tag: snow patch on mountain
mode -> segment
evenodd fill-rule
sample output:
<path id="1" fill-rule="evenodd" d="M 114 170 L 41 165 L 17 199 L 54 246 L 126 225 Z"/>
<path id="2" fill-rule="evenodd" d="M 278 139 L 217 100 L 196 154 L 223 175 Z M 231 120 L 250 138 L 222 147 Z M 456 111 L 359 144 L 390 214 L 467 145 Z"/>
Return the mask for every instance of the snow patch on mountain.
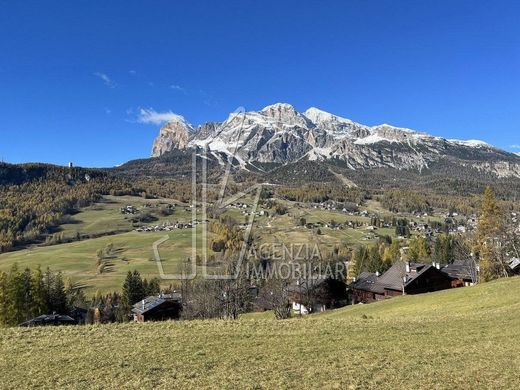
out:
<path id="1" fill-rule="evenodd" d="M 302 114 L 308 118 L 315 124 L 326 122 L 333 122 L 349 124 L 354 124 L 354 122 L 349 119 L 343 118 L 317 108 L 313 107 L 308 109 Z"/>
<path id="2" fill-rule="evenodd" d="M 380 142 L 384 142 L 384 141 L 392 143 L 393 142 L 397 142 L 394 140 L 388 139 L 376 134 L 372 134 L 372 135 L 363 138 L 357 139 L 354 143 L 354 144 L 359 145 L 365 145 L 372 144 Z"/>
<path id="3" fill-rule="evenodd" d="M 479 140 L 463 140 L 451 139 L 447 141 L 451 143 L 452 143 L 466 146 L 475 148 L 488 147 L 493 147 L 493 146 L 483 141 Z"/>

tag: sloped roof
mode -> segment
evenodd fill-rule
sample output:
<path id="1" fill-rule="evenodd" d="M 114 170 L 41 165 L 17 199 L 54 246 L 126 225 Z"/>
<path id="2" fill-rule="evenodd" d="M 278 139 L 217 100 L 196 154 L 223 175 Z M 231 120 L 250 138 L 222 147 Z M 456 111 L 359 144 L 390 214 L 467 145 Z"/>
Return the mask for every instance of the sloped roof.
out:
<path id="1" fill-rule="evenodd" d="M 509 266 L 511 270 L 520 269 L 520 259 L 518 258 L 512 258 L 509 262 Z"/>
<path id="2" fill-rule="evenodd" d="M 152 296 L 148 297 L 141 301 L 133 305 L 132 312 L 136 314 L 143 314 L 159 306 L 168 301 L 180 302 L 181 298 L 181 294 L 175 293 L 166 295 L 162 294 L 158 296 Z"/>
<path id="3" fill-rule="evenodd" d="M 447 274 L 450 278 L 454 279 L 471 280 L 476 280 L 477 274 L 476 276 L 476 271 L 475 267 L 469 264 L 450 264 L 445 266 L 440 270 L 444 273 Z"/>
<path id="4" fill-rule="evenodd" d="M 409 263 L 410 267 L 409 273 L 406 271 L 406 262 L 397 262 L 386 272 L 380 277 L 378 283 L 383 285 L 386 288 L 394 290 L 403 290 L 403 282 L 405 287 L 407 286 L 419 277 L 425 272 L 433 266 L 431 265 L 419 263 Z"/>
<path id="5" fill-rule="evenodd" d="M 355 282 L 351 284 L 351 288 L 382 294 L 385 292 L 385 289 L 400 291 L 408 286 L 426 272 L 432 268 L 436 268 L 429 264 L 417 263 L 409 263 L 409 271 L 407 272 L 406 262 L 397 262 L 382 275 L 378 277 L 375 273 L 364 272 L 359 275 Z"/>
<path id="6" fill-rule="evenodd" d="M 20 324 L 20 326 L 26 326 L 24 327 L 44 325 L 61 324 L 77 324 L 76 320 L 67 315 L 53 314 L 48 315 L 42 315 Z"/>
<path id="7" fill-rule="evenodd" d="M 373 292 L 382 294 L 384 291 L 384 287 L 379 282 L 379 277 L 377 274 L 368 272 L 362 272 L 356 279 L 356 281 L 351 284 L 350 287 L 355 289 Z"/>
<path id="8" fill-rule="evenodd" d="M 307 279 L 303 278 L 293 281 L 288 287 L 289 292 L 301 293 L 305 293 L 309 290 L 312 290 L 317 288 L 325 282 L 329 278 L 321 275 L 317 275 Z"/>

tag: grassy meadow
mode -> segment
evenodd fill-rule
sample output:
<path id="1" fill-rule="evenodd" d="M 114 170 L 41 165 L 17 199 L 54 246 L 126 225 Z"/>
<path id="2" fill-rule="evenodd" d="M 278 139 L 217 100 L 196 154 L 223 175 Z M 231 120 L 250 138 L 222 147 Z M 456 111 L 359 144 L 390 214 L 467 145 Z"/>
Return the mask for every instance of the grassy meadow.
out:
<path id="1" fill-rule="evenodd" d="M 21 268 L 29 267 L 33 268 L 39 265 L 44 269 L 48 266 L 55 271 L 62 271 L 65 277 L 80 285 L 84 286 L 89 297 L 98 290 L 103 293 L 120 290 L 125 277 L 128 271 L 138 270 L 143 277 L 151 278 L 159 275 L 153 251 L 153 244 L 167 235 L 170 239 L 160 246 L 161 258 L 165 273 L 175 273 L 181 271 L 183 262 L 192 256 L 192 229 L 181 229 L 168 232 L 153 232 L 145 233 L 131 232 L 71 243 L 28 249 L 0 255 L 0 271 L 8 271 L 14 262 Z M 109 243 L 114 245 L 114 254 L 107 259 L 105 270 L 100 275 L 97 264 L 97 251 L 106 247 Z M 198 242 L 201 247 L 201 234 L 197 234 Z M 202 233 L 202 226 L 198 225 L 198 232 Z"/>
<path id="2" fill-rule="evenodd" d="M 143 211 L 153 215 L 159 220 L 144 225 L 155 225 L 168 221 L 189 222 L 192 218 L 192 212 L 185 210 L 186 206 L 173 199 L 161 199 L 153 200 L 129 196 L 105 196 L 100 202 L 83 209 L 64 224 L 59 227 L 58 232 L 66 239 L 79 235 L 92 237 L 81 241 L 45 246 L 33 246 L 26 249 L 0 254 L 0 271 L 6 271 L 16 262 L 20 268 L 50 267 L 54 271 L 60 271 L 75 284 L 85 287 L 88 297 L 98 291 L 105 293 L 119 290 L 128 271 L 138 270 L 144 277 L 151 278 L 159 275 L 152 248 L 153 243 L 167 235 L 171 238 L 161 246 L 161 255 L 165 273 L 179 273 L 187 259 L 192 257 L 192 230 L 175 230 L 168 232 L 155 232 L 141 233 L 135 232 L 131 221 L 132 215 L 125 215 L 120 212 L 121 207 L 132 205 Z M 321 235 L 317 234 L 316 229 L 310 229 L 300 226 L 300 218 L 304 217 L 309 222 L 322 222 L 354 220 L 367 223 L 370 218 L 358 216 L 350 216 L 338 211 L 299 207 L 293 202 L 284 201 L 288 208 L 288 213 L 284 215 L 259 216 L 255 217 L 252 234 L 258 244 L 293 245 L 316 244 L 320 251 L 326 250 L 330 252 L 339 243 L 353 246 L 375 242 L 376 236 L 368 232 L 365 228 L 337 230 L 329 228 L 321 228 Z M 103 273 L 98 272 L 97 252 L 110 244 L 114 245 L 114 253 L 108 258 Z M 177 204 L 175 212 L 168 216 L 161 216 L 156 207 L 144 208 L 145 204 L 155 205 Z M 224 213 L 235 219 L 239 224 L 243 224 L 249 217 L 245 216 L 242 209 L 229 208 Z M 378 234 L 394 236 L 394 229 L 379 229 Z M 202 246 L 201 241 L 202 235 L 198 234 L 198 251 L 200 255 Z M 202 233 L 202 228 L 199 224 L 198 233 Z M 246 199 L 246 203 L 251 203 L 252 199 Z M 379 207 L 374 202 L 373 207 Z"/>
<path id="3" fill-rule="evenodd" d="M 416 296 L 407 296 L 368 305 L 359 305 L 308 317 L 277 321 L 267 313 L 248 315 L 237 321 L 196 321 L 55 328 L 11 329 L 0 330 L 0 389 L 98 388 L 148 388 L 169 389 L 173 388 L 276 389 L 280 388 L 395 389 L 473 389 L 478 388 L 511 389 L 520 387 L 520 345 L 517 341 L 520 330 L 520 278 L 516 277 L 477 286 Z"/>
<path id="4" fill-rule="evenodd" d="M 131 219 L 135 216 L 122 214 L 120 208 L 129 205 L 136 207 L 145 212 L 149 212 L 158 219 L 157 221 L 150 224 L 157 224 L 169 221 L 177 221 L 186 222 L 191 220 L 191 212 L 186 212 L 180 202 L 170 199 L 145 199 L 140 197 L 130 196 L 105 196 L 98 203 L 82 209 L 81 212 L 72 216 L 72 220 L 60 226 L 58 231 L 66 238 L 76 236 L 78 233 L 82 235 L 98 235 L 116 232 L 133 231 Z M 146 204 L 154 206 L 157 205 L 174 204 L 179 205 L 173 214 L 165 217 L 158 214 L 154 208 L 143 208 Z"/>

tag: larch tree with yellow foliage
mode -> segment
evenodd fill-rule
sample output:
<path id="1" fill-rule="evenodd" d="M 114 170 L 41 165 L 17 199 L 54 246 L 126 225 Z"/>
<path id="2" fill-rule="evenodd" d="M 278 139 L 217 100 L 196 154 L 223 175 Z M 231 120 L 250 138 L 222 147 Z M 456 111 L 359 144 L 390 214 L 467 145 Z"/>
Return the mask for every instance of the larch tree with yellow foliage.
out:
<path id="1" fill-rule="evenodd" d="M 499 205 L 496 199 L 495 194 L 492 188 L 488 186 L 485 191 L 478 220 L 475 248 L 478 256 L 480 269 L 480 281 L 484 282 L 498 278 L 502 276 L 507 276 L 507 271 L 503 259 L 503 241 L 505 230 L 505 217 L 504 212 Z"/>

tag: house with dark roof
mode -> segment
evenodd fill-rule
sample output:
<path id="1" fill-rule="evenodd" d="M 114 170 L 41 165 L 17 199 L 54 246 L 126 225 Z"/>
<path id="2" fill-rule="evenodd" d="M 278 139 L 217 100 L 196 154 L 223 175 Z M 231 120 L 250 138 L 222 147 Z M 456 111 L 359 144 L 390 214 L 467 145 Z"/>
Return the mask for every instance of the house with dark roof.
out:
<path id="1" fill-rule="evenodd" d="M 62 315 L 54 313 L 50 315 L 42 315 L 20 324 L 21 327 L 51 326 L 76 325 L 77 321 L 74 319 L 67 315 Z"/>
<path id="2" fill-rule="evenodd" d="M 161 294 L 157 296 L 151 296 L 133 305 L 132 312 L 134 317 L 134 321 L 139 322 L 162 321 L 179 319 L 182 308 L 182 304 L 181 295 L 177 293 L 171 294 Z"/>
<path id="3" fill-rule="evenodd" d="M 441 270 L 443 272 L 451 279 L 451 287 L 455 288 L 460 287 L 471 286 L 478 282 L 478 273 L 476 265 L 471 261 L 455 261 L 454 263 L 442 267 Z"/>
<path id="4" fill-rule="evenodd" d="M 351 295 L 351 299 L 353 303 L 368 303 L 389 298 L 400 295 L 426 293 L 451 288 L 451 281 L 447 274 L 442 272 L 436 267 L 429 264 L 402 262 L 396 262 L 390 269 L 380 276 L 376 273 L 362 273 L 349 287 Z"/>
<path id="5" fill-rule="evenodd" d="M 364 303 L 373 302 L 377 300 L 385 299 L 385 294 L 384 288 L 381 284 L 377 283 L 379 278 L 379 274 L 377 273 L 363 272 L 357 277 L 355 279 L 350 285 L 351 297 L 352 302 L 357 303 Z"/>

